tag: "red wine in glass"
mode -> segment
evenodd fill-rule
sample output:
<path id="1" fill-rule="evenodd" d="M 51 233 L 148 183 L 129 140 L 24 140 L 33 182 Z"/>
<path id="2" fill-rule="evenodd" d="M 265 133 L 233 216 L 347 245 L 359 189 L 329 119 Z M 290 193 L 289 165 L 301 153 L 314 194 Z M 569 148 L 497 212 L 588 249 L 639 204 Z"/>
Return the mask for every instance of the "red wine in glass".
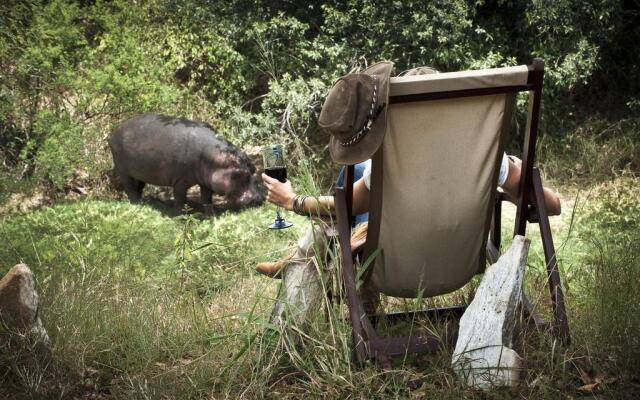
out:
<path id="1" fill-rule="evenodd" d="M 283 149 L 283 146 L 279 144 L 274 144 L 263 148 L 263 158 L 265 171 L 265 174 L 283 183 L 287 181 L 287 171 Z M 274 222 L 268 226 L 271 229 L 282 229 L 290 227 L 294 224 L 285 220 L 282 217 L 280 213 L 280 207 L 276 206 L 276 218 Z"/>
<path id="2" fill-rule="evenodd" d="M 285 167 L 274 167 L 270 168 L 265 168 L 265 174 L 273 178 L 278 180 L 283 183 L 286 182 L 287 178 L 287 168 Z"/>

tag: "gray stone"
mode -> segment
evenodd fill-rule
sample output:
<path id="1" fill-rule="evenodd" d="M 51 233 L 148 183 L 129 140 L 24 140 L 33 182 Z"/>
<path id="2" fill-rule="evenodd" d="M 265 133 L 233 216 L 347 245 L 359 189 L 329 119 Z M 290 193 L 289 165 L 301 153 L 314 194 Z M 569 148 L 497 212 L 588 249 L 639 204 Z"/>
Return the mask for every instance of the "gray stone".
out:
<path id="1" fill-rule="evenodd" d="M 473 300 L 461 318 L 458 338 L 452 359 L 452 366 L 456 373 L 470 386 L 484 389 L 496 386 L 514 386 L 518 384 L 522 359 L 511 349 L 514 329 L 518 318 L 518 312 L 522 297 L 522 285 L 529 245 L 529 241 L 521 236 L 516 236 L 506 253 L 501 256 L 496 263 L 487 268 Z"/>
<path id="2" fill-rule="evenodd" d="M 50 341 L 47 333 L 42 324 L 38 314 L 38 295 L 35 289 L 35 284 L 32 272 L 25 264 L 17 264 L 0 280 L 0 320 L 5 327 L 11 332 L 22 334 L 29 334 L 33 335 L 42 342 L 49 346 Z"/>
<path id="3" fill-rule="evenodd" d="M 316 264 L 310 260 L 299 262 L 294 261 L 283 269 L 282 284 L 271 315 L 270 322 L 278 325 L 282 325 L 286 321 L 295 325 L 300 325 L 304 323 L 311 314 L 321 309 L 322 301 L 324 297 L 324 291 L 322 282 L 320 278 Z"/>
<path id="4" fill-rule="evenodd" d="M 289 264 L 282 271 L 282 283 L 270 319 L 270 323 L 282 326 L 286 323 L 300 326 L 307 321 L 315 313 L 322 309 L 322 302 L 326 298 L 325 293 L 326 283 L 328 279 L 326 254 L 330 240 L 329 236 L 331 232 L 331 228 L 321 222 L 312 225 L 299 240 L 295 255 Z"/>

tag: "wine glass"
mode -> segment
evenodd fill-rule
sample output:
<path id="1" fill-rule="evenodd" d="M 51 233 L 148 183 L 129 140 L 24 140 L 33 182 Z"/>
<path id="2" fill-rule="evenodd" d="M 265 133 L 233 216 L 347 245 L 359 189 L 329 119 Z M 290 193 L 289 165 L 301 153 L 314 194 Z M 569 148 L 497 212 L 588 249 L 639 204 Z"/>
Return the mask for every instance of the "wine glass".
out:
<path id="1" fill-rule="evenodd" d="M 265 174 L 275 179 L 277 179 L 281 182 L 286 182 L 287 178 L 287 169 L 284 160 L 283 148 L 281 144 L 275 144 L 264 147 L 263 151 L 263 157 L 265 172 Z M 276 218 L 274 222 L 268 226 L 271 229 L 284 229 L 293 226 L 293 223 L 284 220 L 280 213 L 280 206 L 277 206 L 276 211 Z"/>

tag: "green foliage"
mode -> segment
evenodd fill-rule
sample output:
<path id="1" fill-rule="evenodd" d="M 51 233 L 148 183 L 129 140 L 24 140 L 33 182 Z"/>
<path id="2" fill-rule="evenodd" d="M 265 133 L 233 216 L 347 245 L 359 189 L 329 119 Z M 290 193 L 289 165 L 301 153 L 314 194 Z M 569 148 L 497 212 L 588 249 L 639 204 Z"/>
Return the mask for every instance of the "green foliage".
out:
<path id="1" fill-rule="evenodd" d="M 7 168 L 53 181 L 59 188 L 73 166 L 87 170 L 96 182 L 107 173 L 111 163 L 102 138 L 118 123 L 131 115 L 152 111 L 205 120 L 219 127 L 221 133 L 241 145 L 256 145 L 275 138 L 301 146 L 293 152 L 302 159 L 317 152 L 327 138 L 316 131 L 315 122 L 322 97 L 335 78 L 356 66 L 363 66 L 383 58 L 395 61 L 397 72 L 418 65 L 432 65 L 444 71 L 465 68 L 480 68 L 529 62 L 534 55 L 547 60 L 545 128 L 558 137 L 564 132 L 556 127 L 563 122 L 557 106 L 567 110 L 564 100 L 581 93 L 590 84 L 604 89 L 603 82 L 612 79 L 630 79 L 638 60 L 621 46 L 638 32 L 632 25 L 638 9 L 619 2 L 591 0 L 578 6 L 566 1 L 532 3 L 445 1 L 341 1 L 313 3 L 276 3 L 259 0 L 235 0 L 224 3 L 202 3 L 193 1 L 153 0 L 134 6 L 123 0 L 87 2 L 29 0 L 9 2 L 0 13 L 0 132 L 1 156 Z M 638 96 L 621 95 L 621 107 L 633 112 Z M 90 155 L 98 162 L 85 164 L 79 154 Z M 63 155 L 67 146 L 77 152 L 75 156 Z M 616 57 L 626 61 L 622 65 L 615 62 Z M 626 87 L 616 81 L 616 88 Z M 44 127 L 43 120 L 53 128 Z"/>
<path id="2" fill-rule="evenodd" d="M 203 92 L 205 96 L 213 102 L 219 99 L 231 102 L 237 102 L 245 90 L 245 79 L 243 75 L 238 73 L 244 62 L 242 55 L 235 51 L 225 37 L 214 31 L 210 30 L 196 33 L 190 32 L 167 32 L 166 49 L 163 55 L 173 70 L 178 82 L 186 84 L 191 92 Z"/>
<path id="3" fill-rule="evenodd" d="M 473 37 L 476 33 L 473 28 L 473 18 L 474 10 L 465 1 L 405 2 L 389 0 L 385 1 L 345 1 L 332 5 L 326 4 L 322 6 L 326 19 L 324 28 L 330 37 L 338 43 L 350 59 L 356 62 L 362 57 L 370 61 L 389 59 L 396 62 L 398 70 L 406 69 L 418 65 L 430 65 L 442 70 L 453 70 L 467 65 L 478 57 Z"/>
<path id="4" fill-rule="evenodd" d="M 254 57 L 258 62 L 256 66 L 261 73 L 271 78 L 278 78 L 287 73 L 297 75 L 303 73 L 308 74 L 310 65 L 306 64 L 305 54 L 310 50 L 311 45 L 305 36 L 309 27 L 295 18 L 291 18 L 281 13 L 265 22 L 255 21 L 250 30 L 245 33 L 247 42 L 252 42 L 255 52 Z"/>
<path id="5" fill-rule="evenodd" d="M 279 126 L 275 127 L 284 140 L 292 141 L 296 139 L 306 141 L 310 132 L 316 132 L 315 119 L 321 106 L 324 94 L 327 88 L 323 82 L 317 79 L 294 78 L 288 73 L 283 75 L 280 79 L 271 82 L 269 94 L 263 103 L 263 107 L 266 112 L 277 117 Z M 266 140 L 267 136 L 261 139 Z"/>
<path id="6" fill-rule="evenodd" d="M 79 9 L 76 5 L 61 1 L 53 1 L 40 7 L 37 1 L 15 2 L 15 4 L 3 8 L 0 18 L 3 29 L 0 35 L 0 101 L 2 113 L 0 117 L 0 142 L 7 145 L 2 151 L 4 157 L 7 161 L 16 162 L 20 153 L 27 147 L 34 149 L 27 154 L 27 159 L 32 159 L 35 150 L 42 143 L 43 137 L 36 141 L 31 137 L 36 114 L 45 106 L 61 107 L 61 99 L 53 94 L 64 88 L 64 81 L 71 71 L 80 61 L 82 57 L 76 50 L 84 45 L 81 27 L 78 23 Z"/>
<path id="7" fill-rule="evenodd" d="M 316 121 L 322 102 L 324 94 L 328 88 L 321 80 L 313 78 L 307 79 L 300 77 L 295 78 L 286 72 L 281 78 L 270 80 L 268 93 L 261 99 L 261 113 L 253 113 L 247 112 L 238 107 L 233 108 L 223 111 L 229 117 L 218 125 L 221 132 L 239 146 L 262 145 L 269 143 L 283 143 L 289 150 L 292 164 L 308 159 L 316 163 L 323 155 L 308 151 L 315 147 L 324 146 L 328 140 L 327 134 L 318 130 Z"/>
<path id="8" fill-rule="evenodd" d="M 72 176 L 75 170 L 84 166 L 92 166 L 94 162 L 91 156 L 85 153 L 85 147 L 84 128 L 78 124 L 67 114 L 60 117 L 48 111 L 44 111 L 37 114 L 34 126 L 34 133 L 36 137 L 44 139 L 35 157 L 35 165 L 39 173 L 54 183 L 58 189 L 62 189 L 67 179 Z M 28 154 L 31 146 L 23 148 L 23 154 Z"/>
<path id="9" fill-rule="evenodd" d="M 494 51 L 514 57 L 520 62 L 526 62 L 532 56 L 541 57 L 547 61 L 546 82 L 554 98 L 560 94 L 573 91 L 578 87 L 591 82 L 591 78 L 602 60 L 600 48 L 612 41 L 612 36 L 616 28 L 616 13 L 620 12 L 621 4 L 617 2 L 594 0 L 578 3 L 568 1 L 496 2 L 480 2 L 477 7 L 479 16 L 477 21 L 487 33 Z"/>

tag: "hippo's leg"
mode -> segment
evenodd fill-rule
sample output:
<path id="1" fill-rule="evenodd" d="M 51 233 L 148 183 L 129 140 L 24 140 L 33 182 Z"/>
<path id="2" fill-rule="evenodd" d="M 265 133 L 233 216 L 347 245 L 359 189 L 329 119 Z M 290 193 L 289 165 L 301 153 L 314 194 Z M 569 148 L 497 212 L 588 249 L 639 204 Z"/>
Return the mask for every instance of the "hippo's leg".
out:
<path id="1" fill-rule="evenodd" d="M 187 193 L 188 187 L 182 185 L 178 185 L 173 187 L 174 200 L 174 204 L 175 208 L 178 213 L 182 213 L 185 203 L 186 205 Z"/>
<path id="2" fill-rule="evenodd" d="M 135 203 L 140 201 L 142 193 L 145 183 L 137 180 L 129 176 L 124 174 L 120 174 L 120 180 L 128 197 L 131 202 Z"/>
<path id="3" fill-rule="evenodd" d="M 137 188 L 140 199 L 142 196 L 143 190 L 146 185 L 146 183 L 141 181 L 137 181 L 138 183 L 138 188 Z"/>
<path id="4" fill-rule="evenodd" d="M 204 209 L 205 213 L 212 215 L 213 215 L 212 194 L 212 190 L 202 185 L 199 185 L 200 189 L 200 191 L 201 203 Z"/>

